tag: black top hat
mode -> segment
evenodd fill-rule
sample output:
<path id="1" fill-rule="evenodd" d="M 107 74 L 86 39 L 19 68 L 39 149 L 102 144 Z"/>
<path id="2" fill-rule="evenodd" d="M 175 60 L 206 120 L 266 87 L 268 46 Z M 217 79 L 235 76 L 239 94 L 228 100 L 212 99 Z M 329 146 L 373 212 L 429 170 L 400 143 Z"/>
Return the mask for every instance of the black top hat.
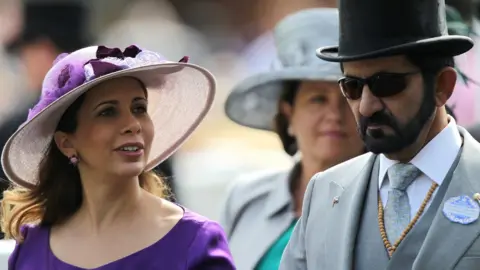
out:
<path id="1" fill-rule="evenodd" d="M 14 52 L 24 45 L 42 38 L 48 39 L 62 52 L 71 52 L 83 47 L 87 46 L 85 29 L 86 23 L 86 7 L 77 1 L 56 1 L 52 2 L 34 1 L 24 3 L 24 27 L 20 35 L 6 46 L 8 52 Z"/>
<path id="2" fill-rule="evenodd" d="M 333 62 L 342 62 L 373 58 L 411 53 L 416 53 L 439 56 L 454 56 L 464 53 L 473 47 L 473 42 L 469 37 L 453 35 L 448 36 L 444 0 L 339 0 L 340 34 L 339 46 L 322 47 L 317 50 L 317 56 L 322 59 Z"/>

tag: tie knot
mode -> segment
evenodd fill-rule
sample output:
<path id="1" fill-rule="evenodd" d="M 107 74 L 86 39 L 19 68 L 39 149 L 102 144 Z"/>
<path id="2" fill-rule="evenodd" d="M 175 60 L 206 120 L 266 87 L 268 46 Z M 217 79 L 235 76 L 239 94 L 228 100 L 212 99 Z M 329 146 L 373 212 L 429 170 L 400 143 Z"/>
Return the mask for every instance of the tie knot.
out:
<path id="1" fill-rule="evenodd" d="M 421 171 L 416 167 L 412 164 L 408 163 L 407 164 L 403 163 L 397 163 L 389 168 L 387 172 L 389 178 L 390 184 L 390 188 L 400 190 L 405 191 L 410 184 L 420 175 Z"/>

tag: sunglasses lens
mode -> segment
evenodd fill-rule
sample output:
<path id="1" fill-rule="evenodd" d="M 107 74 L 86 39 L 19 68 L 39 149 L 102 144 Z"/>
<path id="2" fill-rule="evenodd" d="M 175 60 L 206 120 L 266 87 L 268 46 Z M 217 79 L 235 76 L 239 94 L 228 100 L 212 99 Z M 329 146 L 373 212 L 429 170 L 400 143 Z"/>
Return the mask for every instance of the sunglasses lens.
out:
<path id="1" fill-rule="evenodd" d="M 360 80 L 352 78 L 345 78 L 339 81 L 340 87 L 342 91 L 346 98 L 350 99 L 355 100 L 359 99 L 361 97 L 364 84 Z"/>
<path id="2" fill-rule="evenodd" d="M 401 75 L 391 74 L 383 74 L 376 77 L 373 82 L 373 89 L 370 89 L 374 95 L 378 97 L 388 97 L 393 96 L 403 91 L 406 87 L 406 77 Z"/>

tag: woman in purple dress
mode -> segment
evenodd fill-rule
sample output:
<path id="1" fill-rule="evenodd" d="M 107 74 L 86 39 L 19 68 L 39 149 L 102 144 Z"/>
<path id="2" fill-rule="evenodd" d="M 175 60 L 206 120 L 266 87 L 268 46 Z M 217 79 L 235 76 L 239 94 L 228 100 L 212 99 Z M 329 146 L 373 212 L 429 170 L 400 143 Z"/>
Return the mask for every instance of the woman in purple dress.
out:
<path id="1" fill-rule="evenodd" d="M 196 269 L 235 269 L 223 230 L 218 224 L 166 200 L 167 191 L 162 180 L 150 170 L 174 153 L 200 123 L 212 105 L 215 89 L 215 79 L 206 69 L 187 63 L 188 57 L 176 62 L 167 61 L 159 54 L 132 46 L 124 50 L 93 46 L 59 56 L 45 78 L 41 97 L 37 105 L 31 109 L 27 120 L 8 141 L 2 154 L 2 160 L 6 174 L 14 185 L 4 196 L 2 203 L 3 215 L 3 229 L 8 237 L 14 238 L 18 243 L 9 260 L 9 270 L 54 270 L 93 269 L 103 270 Z"/>

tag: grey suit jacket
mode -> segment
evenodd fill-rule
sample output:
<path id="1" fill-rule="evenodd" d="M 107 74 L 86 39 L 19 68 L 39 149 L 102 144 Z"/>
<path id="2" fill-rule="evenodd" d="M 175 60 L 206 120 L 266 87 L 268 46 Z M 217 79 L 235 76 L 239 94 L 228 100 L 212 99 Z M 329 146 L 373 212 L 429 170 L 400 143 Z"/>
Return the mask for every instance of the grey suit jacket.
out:
<path id="1" fill-rule="evenodd" d="M 221 223 L 226 233 L 229 240 L 229 245 L 236 265 L 239 270 L 252 270 L 258 263 L 261 258 L 269 248 L 291 224 L 294 220 L 293 206 L 289 188 L 289 175 L 290 171 L 277 171 L 273 172 L 268 172 L 256 173 L 248 176 L 240 181 L 236 181 L 230 191 L 221 218 Z"/>
<path id="2" fill-rule="evenodd" d="M 365 194 L 375 155 L 367 153 L 314 176 L 309 184 L 305 195 L 302 215 L 284 252 L 280 268 L 282 270 L 351 270 L 353 266 L 354 247 Z M 474 193 L 480 192 L 480 146 L 465 129 L 458 127 L 464 141 L 463 150 L 458 165 L 453 174 L 452 179 L 445 196 L 413 265 L 413 270 L 467 270 L 480 269 L 480 220 L 468 225 L 450 222 L 442 213 L 443 203 L 446 199 L 461 195 L 467 195 L 472 197 Z M 339 200 L 334 204 L 334 198 Z"/>

